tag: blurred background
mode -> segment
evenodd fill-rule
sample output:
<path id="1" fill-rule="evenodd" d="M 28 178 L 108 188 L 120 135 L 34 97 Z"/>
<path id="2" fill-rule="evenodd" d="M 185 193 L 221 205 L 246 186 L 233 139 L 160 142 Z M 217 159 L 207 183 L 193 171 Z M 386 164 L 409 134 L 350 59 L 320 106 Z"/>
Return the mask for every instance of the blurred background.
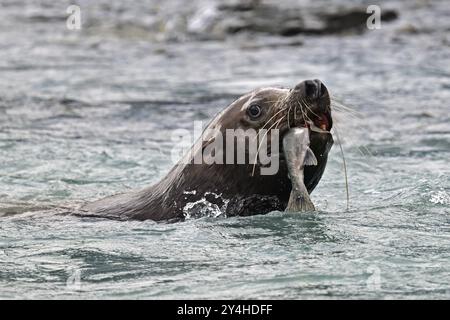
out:
<path id="1" fill-rule="evenodd" d="M 447 0 L 383 1 L 273 1 L 269 0 L 227 1 L 57 1 L 0 0 L 0 297 L 201 297 L 231 298 L 368 297 L 449 297 L 450 199 L 450 5 Z M 125 190 L 144 187 L 161 178 L 172 166 L 169 155 L 176 141 L 172 139 L 173 129 L 193 129 L 193 120 L 207 121 L 239 96 L 260 86 L 293 86 L 304 79 L 321 78 L 335 99 L 354 110 L 334 115 L 348 165 L 350 188 L 350 211 L 346 211 L 342 158 L 336 143 L 331 153 L 327 170 L 312 197 L 321 213 L 301 217 L 277 213 L 256 217 L 190 221 L 176 226 L 130 223 L 86 221 L 51 214 L 61 206 L 69 207 Z M 367 6 L 378 5 L 381 9 L 381 29 L 367 29 Z M 80 271 L 85 292 L 65 286 L 69 267 Z M 67 28 L 68 6 L 80 6 L 81 29 Z M 365 283 L 375 269 L 385 280 L 374 289 Z M 187 243 L 187 247 L 178 248 L 179 242 Z"/>

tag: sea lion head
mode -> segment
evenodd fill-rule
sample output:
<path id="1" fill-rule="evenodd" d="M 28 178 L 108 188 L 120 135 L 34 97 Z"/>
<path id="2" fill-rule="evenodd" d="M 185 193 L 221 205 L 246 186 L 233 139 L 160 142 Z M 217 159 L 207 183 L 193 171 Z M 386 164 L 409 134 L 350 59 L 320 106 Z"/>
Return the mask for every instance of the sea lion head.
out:
<path id="1" fill-rule="evenodd" d="M 228 130 L 238 131 L 237 136 L 244 135 L 250 131 L 261 133 L 258 140 L 266 139 L 269 155 L 272 144 L 272 139 L 278 139 L 278 145 L 281 151 L 282 145 L 281 141 L 284 134 L 292 127 L 306 127 L 310 128 L 311 148 L 318 151 L 318 155 L 328 153 L 331 135 L 330 131 L 333 125 L 330 104 L 330 97 L 327 87 L 319 80 L 306 80 L 298 84 L 293 88 L 263 88 L 255 90 L 240 97 L 214 118 L 208 127 L 204 139 L 203 148 L 216 139 L 217 133 L 225 138 Z M 249 143 L 244 151 L 247 158 L 251 164 Z M 227 146 L 223 145 L 223 155 L 228 152 Z M 253 166 L 252 175 L 256 172 Z M 240 151 L 235 149 L 230 152 Z M 278 153 L 282 158 L 282 152 Z M 262 147 L 258 143 L 258 148 Z M 224 164 L 226 159 L 222 159 Z M 260 162 L 255 164 L 259 166 Z"/>
<path id="2" fill-rule="evenodd" d="M 263 129 L 278 129 L 283 132 L 291 127 L 306 126 L 313 124 L 324 131 L 329 131 L 332 127 L 332 121 L 330 105 L 330 97 L 327 87 L 319 80 L 307 80 L 300 83 L 291 89 L 287 88 L 266 88 L 258 89 L 241 97 L 231 104 L 221 115 L 221 124 L 223 128 L 232 129 L 240 128 L 245 130 L 250 128 L 258 130 Z"/>
<path id="3" fill-rule="evenodd" d="M 283 156 L 282 143 L 283 136 L 293 127 L 306 127 L 310 129 L 310 146 L 317 159 L 317 166 L 306 167 L 304 171 L 304 181 L 309 193 L 313 190 L 319 181 L 325 169 L 328 153 L 333 143 L 333 139 L 330 131 L 333 124 L 331 113 L 329 91 L 320 80 L 306 80 L 291 88 L 264 88 L 255 90 L 240 97 L 216 116 L 205 130 L 200 147 L 195 151 L 202 151 L 203 157 L 214 156 L 218 162 L 209 162 L 196 167 L 190 162 L 189 169 L 185 170 L 189 186 L 203 194 L 207 189 L 232 201 L 228 204 L 227 215 L 244 215 L 268 212 L 274 210 L 284 210 L 291 188 L 287 167 Z M 263 163 L 258 152 L 262 144 L 258 143 L 255 157 L 255 144 L 248 131 L 258 132 L 258 141 L 266 139 L 265 148 L 271 163 Z M 230 130 L 234 132 L 236 140 L 230 146 L 227 134 Z M 239 138 L 247 139 L 243 151 L 238 145 Z M 212 147 L 219 137 L 227 142 Z M 271 168 L 275 160 L 277 164 L 274 170 L 263 170 Z M 245 158 L 244 163 L 238 163 L 239 157 Z"/>

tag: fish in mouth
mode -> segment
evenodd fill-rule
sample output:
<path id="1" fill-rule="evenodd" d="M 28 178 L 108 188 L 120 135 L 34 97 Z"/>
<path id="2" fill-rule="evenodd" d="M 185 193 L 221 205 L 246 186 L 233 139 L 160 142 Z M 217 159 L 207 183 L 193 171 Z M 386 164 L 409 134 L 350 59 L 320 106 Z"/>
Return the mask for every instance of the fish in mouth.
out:
<path id="1" fill-rule="evenodd" d="M 312 192 L 320 180 L 325 169 L 329 152 L 333 143 L 333 138 L 330 132 L 333 124 L 331 113 L 331 100 L 326 86 L 320 80 L 306 80 L 291 88 L 264 88 L 255 90 L 240 97 L 223 110 L 210 122 L 201 138 L 197 141 L 180 161 L 158 182 L 144 189 L 111 196 L 85 205 L 75 214 L 83 216 L 99 217 L 122 220 L 134 219 L 138 220 L 173 221 L 183 220 L 188 216 L 204 216 L 204 210 L 213 208 L 216 213 L 228 216 L 244 216 L 267 213 L 273 211 L 283 211 L 287 208 L 292 188 L 292 178 L 295 168 L 288 169 L 289 164 L 283 149 L 283 139 L 301 130 L 309 139 L 309 147 L 316 160 L 316 165 L 304 166 L 303 172 L 304 195 Z M 219 150 L 212 148 L 216 161 L 196 163 L 196 157 L 205 153 L 216 141 L 218 136 L 226 137 L 228 130 L 244 135 L 251 129 L 257 131 L 266 130 L 267 152 L 273 156 L 278 155 L 279 168 L 272 174 L 260 174 L 266 165 L 259 161 L 229 164 L 227 156 L 231 154 L 232 161 L 239 157 L 236 147 L 240 136 L 236 136 L 232 146 L 226 144 Z M 246 143 L 243 153 L 246 159 L 251 159 L 250 147 Z M 277 142 L 280 150 L 271 150 L 272 142 Z M 295 139 L 287 146 L 295 143 Z"/>
<path id="2" fill-rule="evenodd" d="M 322 102 L 317 102 L 315 107 L 308 106 L 315 103 L 307 102 L 312 99 L 319 99 L 324 96 L 327 98 L 328 93 L 326 88 L 319 80 L 305 81 L 296 89 L 305 93 L 300 92 L 297 94 L 308 98 L 300 98 L 301 103 L 300 108 L 302 118 L 300 122 L 294 122 L 294 127 L 284 134 L 282 141 L 283 152 L 286 162 L 290 179 L 292 184 L 292 188 L 288 203 L 285 211 L 292 212 L 297 212 L 314 211 L 315 207 L 310 197 L 304 182 L 304 170 L 305 166 L 315 166 L 319 163 L 314 153 L 310 148 L 310 131 L 321 133 L 328 134 L 332 124 L 331 113 L 326 101 Z M 313 107 L 317 111 L 313 112 Z"/>
<path id="3" fill-rule="evenodd" d="M 305 126 L 304 128 L 292 128 L 283 136 L 283 148 L 289 173 L 290 179 L 292 183 L 292 189 L 286 209 L 286 211 L 295 212 L 314 211 L 315 209 L 304 183 L 304 166 L 317 166 L 317 160 L 314 154 L 310 148 L 309 131 Z"/>

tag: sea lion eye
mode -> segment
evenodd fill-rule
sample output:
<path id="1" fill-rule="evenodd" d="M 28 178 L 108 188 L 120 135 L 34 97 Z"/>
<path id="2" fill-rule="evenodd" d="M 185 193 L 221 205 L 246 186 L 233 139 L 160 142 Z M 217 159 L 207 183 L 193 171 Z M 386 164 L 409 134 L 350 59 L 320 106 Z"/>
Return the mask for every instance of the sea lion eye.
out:
<path id="1" fill-rule="evenodd" d="M 258 118 L 261 114 L 261 107 L 258 105 L 252 104 L 254 105 L 250 105 L 247 110 L 248 115 L 253 119 Z"/>

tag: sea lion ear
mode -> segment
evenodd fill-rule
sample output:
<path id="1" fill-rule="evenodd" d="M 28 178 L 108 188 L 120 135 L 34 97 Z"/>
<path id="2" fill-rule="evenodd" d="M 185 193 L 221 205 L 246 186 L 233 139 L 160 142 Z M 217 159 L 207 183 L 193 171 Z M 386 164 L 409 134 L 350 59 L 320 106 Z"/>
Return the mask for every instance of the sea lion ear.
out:
<path id="1" fill-rule="evenodd" d="M 318 163 L 317 159 L 313 152 L 310 148 L 307 148 L 305 159 L 305 166 L 316 166 Z"/>

